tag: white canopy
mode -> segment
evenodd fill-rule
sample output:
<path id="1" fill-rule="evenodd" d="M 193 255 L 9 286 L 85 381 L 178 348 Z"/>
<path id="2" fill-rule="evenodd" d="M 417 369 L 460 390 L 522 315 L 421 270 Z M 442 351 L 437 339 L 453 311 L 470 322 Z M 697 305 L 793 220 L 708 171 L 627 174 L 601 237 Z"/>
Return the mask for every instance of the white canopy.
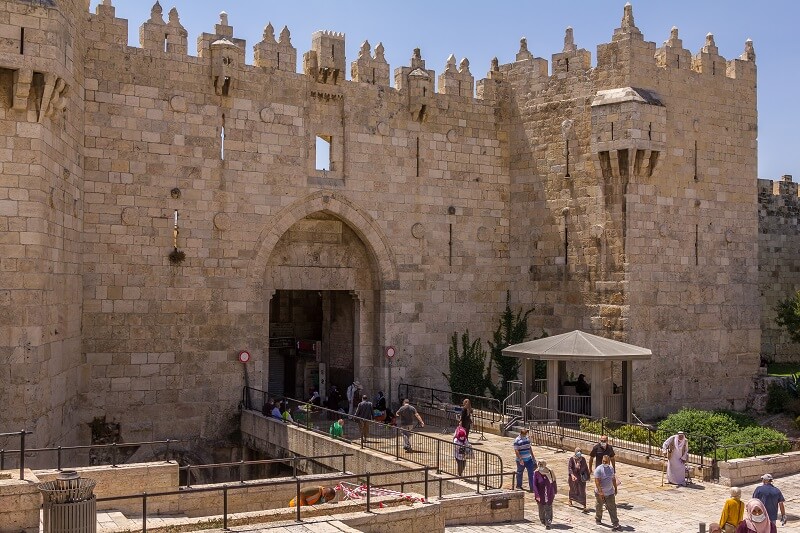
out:
<path id="1" fill-rule="evenodd" d="M 509 346 L 502 351 L 503 355 L 536 360 L 578 361 L 646 360 L 651 358 L 653 352 L 648 349 L 575 330 L 571 332 Z"/>

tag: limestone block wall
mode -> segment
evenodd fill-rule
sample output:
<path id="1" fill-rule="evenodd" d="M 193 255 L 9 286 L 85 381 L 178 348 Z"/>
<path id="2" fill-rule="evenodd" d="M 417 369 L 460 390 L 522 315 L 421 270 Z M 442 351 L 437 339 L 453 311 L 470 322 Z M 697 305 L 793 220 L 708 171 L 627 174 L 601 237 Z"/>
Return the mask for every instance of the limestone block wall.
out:
<path id="1" fill-rule="evenodd" d="M 508 181 L 493 106 L 464 95 L 433 95 L 422 122 L 414 120 L 402 91 L 365 83 L 321 83 L 312 77 L 236 64 L 232 68 L 229 95 L 217 95 L 209 72 L 209 58 L 108 44 L 103 33 L 87 44 L 86 141 L 93 148 L 86 153 L 85 259 L 93 265 L 84 277 L 84 349 L 93 369 L 86 411 L 121 420 L 128 439 L 192 433 L 220 435 L 231 429 L 243 374 L 235 352 L 246 347 L 254 356 L 249 372 L 250 384 L 265 383 L 269 300 L 276 289 L 354 290 L 359 302 L 356 374 L 368 390 L 387 387 L 383 345 L 399 347 L 395 377 L 442 386 L 450 333 L 468 328 L 486 339 L 508 287 L 502 249 L 506 248 Z M 321 218 L 344 223 L 345 256 L 307 240 L 303 224 Z M 336 164 L 329 174 L 313 170 L 315 137 L 329 135 Z M 127 23 L 100 12 L 90 22 L 116 35 Z M 175 210 L 178 214 L 178 248 L 187 254 L 181 265 L 171 265 Z"/>
<path id="2" fill-rule="evenodd" d="M 5 406 L 0 413 L 0 427 L 32 430 L 29 445 L 42 446 L 53 443 L 74 444 L 80 432 L 77 398 L 89 381 L 81 355 L 81 241 L 83 202 L 83 98 L 83 15 L 87 5 L 78 0 L 66 0 L 52 6 L 45 2 L 0 1 L 0 31 L 4 37 L 0 50 L 0 201 L 0 359 L 0 402 Z"/>
<path id="3" fill-rule="evenodd" d="M 800 466 L 800 452 L 789 452 L 782 454 L 730 460 L 719 463 L 719 483 L 730 486 L 739 486 L 756 482 L 766 473 L 772 474 L 776 479 L 776 485 L 780 485 L 780 476 L 795 474 Z"/>
<path id="4" fill-rule="evenodd" d="M 790 340 L 783 328 L 779 328 L 775 322 L 775 307 L 780 301 L 793 296 L 800 287 L 800 260 L 796 252 L 800 243 L 797 229 L 800 206 L 797 183 L 791 181 L 791 176 L 785 176 L 780 180 L 773 181 L 765 179 L 758 179 L 758 207 L 759 227 L 758 238 L 760 299 L 762 308 L 761 325 L 761 356 L 765 361 L 790 362 L 800 360 L 800 346 Z"/>
<path id="5" fill-rule="evenodd" d="M 39 533 L 40 511 L 42 501 L 42 496 L 36 484 L 41 480 L 30 470 L 26 468 L 24 472 L 25 480 L 19 480 L 19 470 L 11 471 L 0 471 L 0 533 Z"/>
<path id="6" fill-rule="evenodd" d="M 652 175 L 633 172 L 626 190 L 626 245 L 630 342 L 653 349 L 654 357 L 648 362 L 634 364 L 634 380 L 647 384 L 635 389 L 635 409 L 648 416 L 671 412 L 687 405 L 733 409 L 743 409 L 759 363 L 761 309 L 758 293 L 758 235 L 757 200 L 753 190 L 756 177 L 756 127 L 757 123 L 754 52 L 751 57 L 746 46 L 741 58 L 728 61 L 718 55 L 710 35 L 691 66 L 676 61 L 663 65 L 641 59 L 631 74 L 632 85 L 650 88 L 666 108 L 666 146 Z M 676 30 L 672 32 L 672 50 L 680 48 Z M 709 386 L 709 376 L 713 376 L 714 384 Z"/>

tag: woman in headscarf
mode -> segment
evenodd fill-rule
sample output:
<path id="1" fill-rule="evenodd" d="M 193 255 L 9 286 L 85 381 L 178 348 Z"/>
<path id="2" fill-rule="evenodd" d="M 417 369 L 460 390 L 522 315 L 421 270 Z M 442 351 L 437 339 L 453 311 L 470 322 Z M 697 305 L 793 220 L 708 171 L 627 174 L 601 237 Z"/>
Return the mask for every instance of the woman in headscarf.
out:
<path id="1" fill-rule="evenodd" d="M 537 503 L 540 521 L 547 529 L 551 528 L 553 518 L 552 503 L 557 490 L 555 475 L 552 470 L 548 468 L 545 460 L 540 460 L 537 465 L 537 469 L 534 475 L 534 495 Z"/>
<path id="2" fill-rule="evenodd" d="M 766 510 L 763 504 L 760 500 L 753 498 L 748 501 L 745 506 L 745 514 L 744 518 L 739 524 L 734 533 L 777 533 L 776 525 L 772 523 L 767 515 Z"/>
<path id="3" fill-rule="evenodd" d="M 458 476 L 461 477 L 464 471 L 467 459 L 471 457 L 473 453 L 471 444 L 468 440 L 465 429 L 460 424 L 456 429 L 453 440 L 454 448 L 454 457 L 456 461 Z"/>
<path id="4" fill-rule="evenodd" d="M 741 489 L 738 487 L 732 487 L 730 491 L 730 498 L 725 501 L 719 522 L 719 526 L 724 533 L 734 533 L 737 526 L 743 519 L 744 515 L 745 503 L 741 501 Z"/>
<path id="5" fill-rule="evenodd" d="M 586 483 L 589 479 L 589 471 L 585 457 L 583 457 L 580 448 L 576 448 L 574 455 L 568 460 L 569 506 L 574 501 L 581 505 L 584 511 L 586 510 Z"/>

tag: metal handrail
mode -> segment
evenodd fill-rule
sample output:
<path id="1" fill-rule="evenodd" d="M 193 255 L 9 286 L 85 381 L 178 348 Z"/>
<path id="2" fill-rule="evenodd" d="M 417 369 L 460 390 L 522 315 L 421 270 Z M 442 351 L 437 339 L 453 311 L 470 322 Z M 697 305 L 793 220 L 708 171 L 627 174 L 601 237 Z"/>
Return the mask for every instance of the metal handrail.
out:
<path id="1" fill-rule="evenodd" d="M 170 445 L 174 443 L 185 442 L 185 440 L 173 439 L 127 443 L 116 443 L 84 445 L 64 446 L 37 448 L 25 448 L 24 443 L 24 436 L 21 440 L 20 449 L 0 449 L 0 470 L 5 469 L 6 454 L 19 454 L 20 461 L 21 477 L 24 467 L 25 455 L 28 454 L 44 452 L 56 452 L 56 470 L 63 470 L 62 457 L 62 452 L 73 450 L 90 450 L 107 448 L 111 448 L 112 452 L 112 467 L 118 467 L 117 455 L 120 448 L 126 448 L 157 444 L 166 444 L 165 458 L 170 454 Z M 0 434 L 0 437 L 9 436 L 20 435 L 20 431 L 14 433 Z M 31 432 L 26 432 L 26 434 L 31 434 Z M 168 458 L 165 462 L 170 462 Z"/>
<path id="2" fill-rule="evenodd" d="M 532 402 L 533 403 L 539 396 L 539 394 L 535 394 L 530 400 L 525 403 L 523 410 L 523 421 L 526 425 L 528 421 L 528 409 Z"/>
<path id="3" fill-rule="evenodd" d="M 25 455 L 26 451 L 25 444 L 25 439 L 26 435 L 30 435 L 34 433 L 24 429 L 17 432 L 5 433 L 0 433 L 0 437 L 18 436 L 20 440 L 19 450 L 11 450 L 14 452 L 19 452 L 20 456 L 19 465 L 19 476 L 20 480 L 24 480 L 25 476 L 24 472 L 25 468 Z M 0 449 L 0 470 L 4 470 L 4 462 L 5 450 Z"/>
<path id="4" fill-rule="evenodd" d="M 292 477 L 296 478 L 298 470 L 297 462 L 300 460 L 314 460 L 336 458 L 342 458 L 342 464 L 341 472 L 346 474 L 346 457 L 352 457 L 354 453 L 342 453 L 338 454 L 334 454 L 311 456 L 305 456 L 293 454 L 292 457 L 279 458 L 275 459 L 253 460 L 224 463 L 218 463 L 199 465 L 187 465 L 178 469 L 187 472 L 185 488 L 191 488 L 192 476 L 193 471 L 197 470 L 238 467 L 239 483 L 245 483 L 242 467 L 256 465 L 292 462 L 293 473 Z"/>
<path id="5" fill-rule="evenodd" d="M 222 492 L 222 529 L 228 531 L 228 491 L 245 489 L 249 490 L 253 488 L 294 484 L 295 488 L 295 518 L 296 522 L 302 522 L 301 511 L 302 507 L 299 503 L 301 482 L 331 481 L 330 475 L 309 475 L 290 480 L 272 480 L 233 485 L 224 484 L 220 487 L 186 488 L 178 490 L 147 493 L 147 492 L 97 498 L 96 502 L 104 502 L 137 499 L 142 499 L 142 532 L 147 533 L 147 504 L 148 498 L 182 495 L 193 493 Z M 491 476 L 512 476 L 517 474 L 513 471 L 491 474 L 476 474 L 472 476 L 458 476 L 430 478 L 430 467 L 426 466 L 419 468 L 391 470 L 393 471 L 369 472 L 337 475 L 336 479 L 340 480 L 353 479 L 364 479 L 367 491 L 367 497 L 365 498 L 366 512 L 372 512 L 370 495 L 372 486 L 385 487 L 401 486 L 401 493 L 407 485 L 424 484 L 423 502 L 427 502 L 429 498 L 429 483 L 439 483 L 439 499 L 442 495 L 442 483 L 446 481 L 475 479 L 476 493 L 480 495 L 481 485 L 481 479 Z M 398 474 L 405 475 L 417 472 L 423 473 L 423 479 L 418 481 L 407 481 L 374 485 L 370 482 L 373 476 L 384 476 Z"/>
<path id="6" fill-rule="evenodd" d="M 401 460 L 401 441 L 404 435 L 416 443 L 413 447 L 421 453 L 408 453 L 402 457 L 411 462 L 435 468 L 437 472 L 444 472 L 451 474 L 458 469 L 453 453 L 454 446 L 453 442 L 413 431 L 406 431 L 392 425 L 347 415 L 340 412 L 313 405 L 305 401 L 285 397 L 282 399 L 298 407 L 304 420 L 293 420 L 293 425 L 328 436 L 327 428 L 321 428 L 311 422 L 312 416 L 326 415 L 326 423 L 339 418 L 346 418 L 367 424 L 370 433 L 374 436 L 373 440 L 355 437 L 352 442 L 360 441 L 360 447 L 395 456 L 396 460 Z M 467 466 L 470 471 L 476 472 L 480 469 L 486 474 L 503 472 L 503 459 L 499 455 L 477 448 L 473 448 L 474 458 L 468 461 Z M 270 397 L 267 392 L 253 387 L 244 387 L 242 396 L 244 401 L 250 393 L 262 394 L 264 398 Z M 245 401 L 243 408 L 262 412 Z M 346 424 L 347 431 L 351 424 Z"/>
<path id="7" fill-rule="evenodd" d="M 465 399 L 469 399 L 472 404 L 481 404 L 489 406 L 488 412 L 492 414 L 490 422 L 494 423 L 502 419 L 501 401 L 496 398 L 457 392 L 458 391 L 449 391 L 405 383 L 400 383 L 398 387 L 398 391 L 400 398 L 407 397 L 417 397 L 409 393 L 409 388 L 420 389 L 431 392 L 431 405 L 435 404 L 434 400 L 444 403 L 454 404 L 456 402 L 444 402 L 437 397 L 434 393 L 440 393 Z M 473 410 L 478 410 L 477 405 L 473 405 Z M 400 393 L 405 387 L 405 394 Z M 480 408 L 481 411 L 486 412 L 486 409 Z"/>

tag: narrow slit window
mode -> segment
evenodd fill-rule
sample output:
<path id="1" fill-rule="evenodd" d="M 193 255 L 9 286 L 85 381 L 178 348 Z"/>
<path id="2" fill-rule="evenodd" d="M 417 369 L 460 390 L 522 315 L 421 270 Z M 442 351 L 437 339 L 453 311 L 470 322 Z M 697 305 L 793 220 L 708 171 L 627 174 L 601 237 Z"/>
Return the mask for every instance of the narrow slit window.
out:
<path id="1" fill-rule="evenodd" d="M 225 116 L 223 113 L 222 118 L 222 124 L 220 134 L 220 156 L 221 160 L 225 160 L 225 145 L 224 147 L 225 141 Z"/>
<path id="2" fill-rule="evenodd" d="M 25 34 L 25 28 L 21 26 L 20 31 L 20 41 L 19 54 L 22 55 L 24 54 Z"/>
<path id="3" fill-rule="evenodd" d="M 417 136 L 416 141 L 416 177 L 420 177 L 420 140 Z"/>
<path id="4" fill-rule="evenodd" d="M 168 34 L 165 34 L 164 37 L 164 51 L 165 53 L 169 51 L 168 48 Z"/>
<path id="5" fill-rule="evenodd" d="M 328 171 L 332 170 L 331 158 L 332 156 L 332 136 L 318 135 L 316 138 L 316 169 L 319 170 Z"/>

